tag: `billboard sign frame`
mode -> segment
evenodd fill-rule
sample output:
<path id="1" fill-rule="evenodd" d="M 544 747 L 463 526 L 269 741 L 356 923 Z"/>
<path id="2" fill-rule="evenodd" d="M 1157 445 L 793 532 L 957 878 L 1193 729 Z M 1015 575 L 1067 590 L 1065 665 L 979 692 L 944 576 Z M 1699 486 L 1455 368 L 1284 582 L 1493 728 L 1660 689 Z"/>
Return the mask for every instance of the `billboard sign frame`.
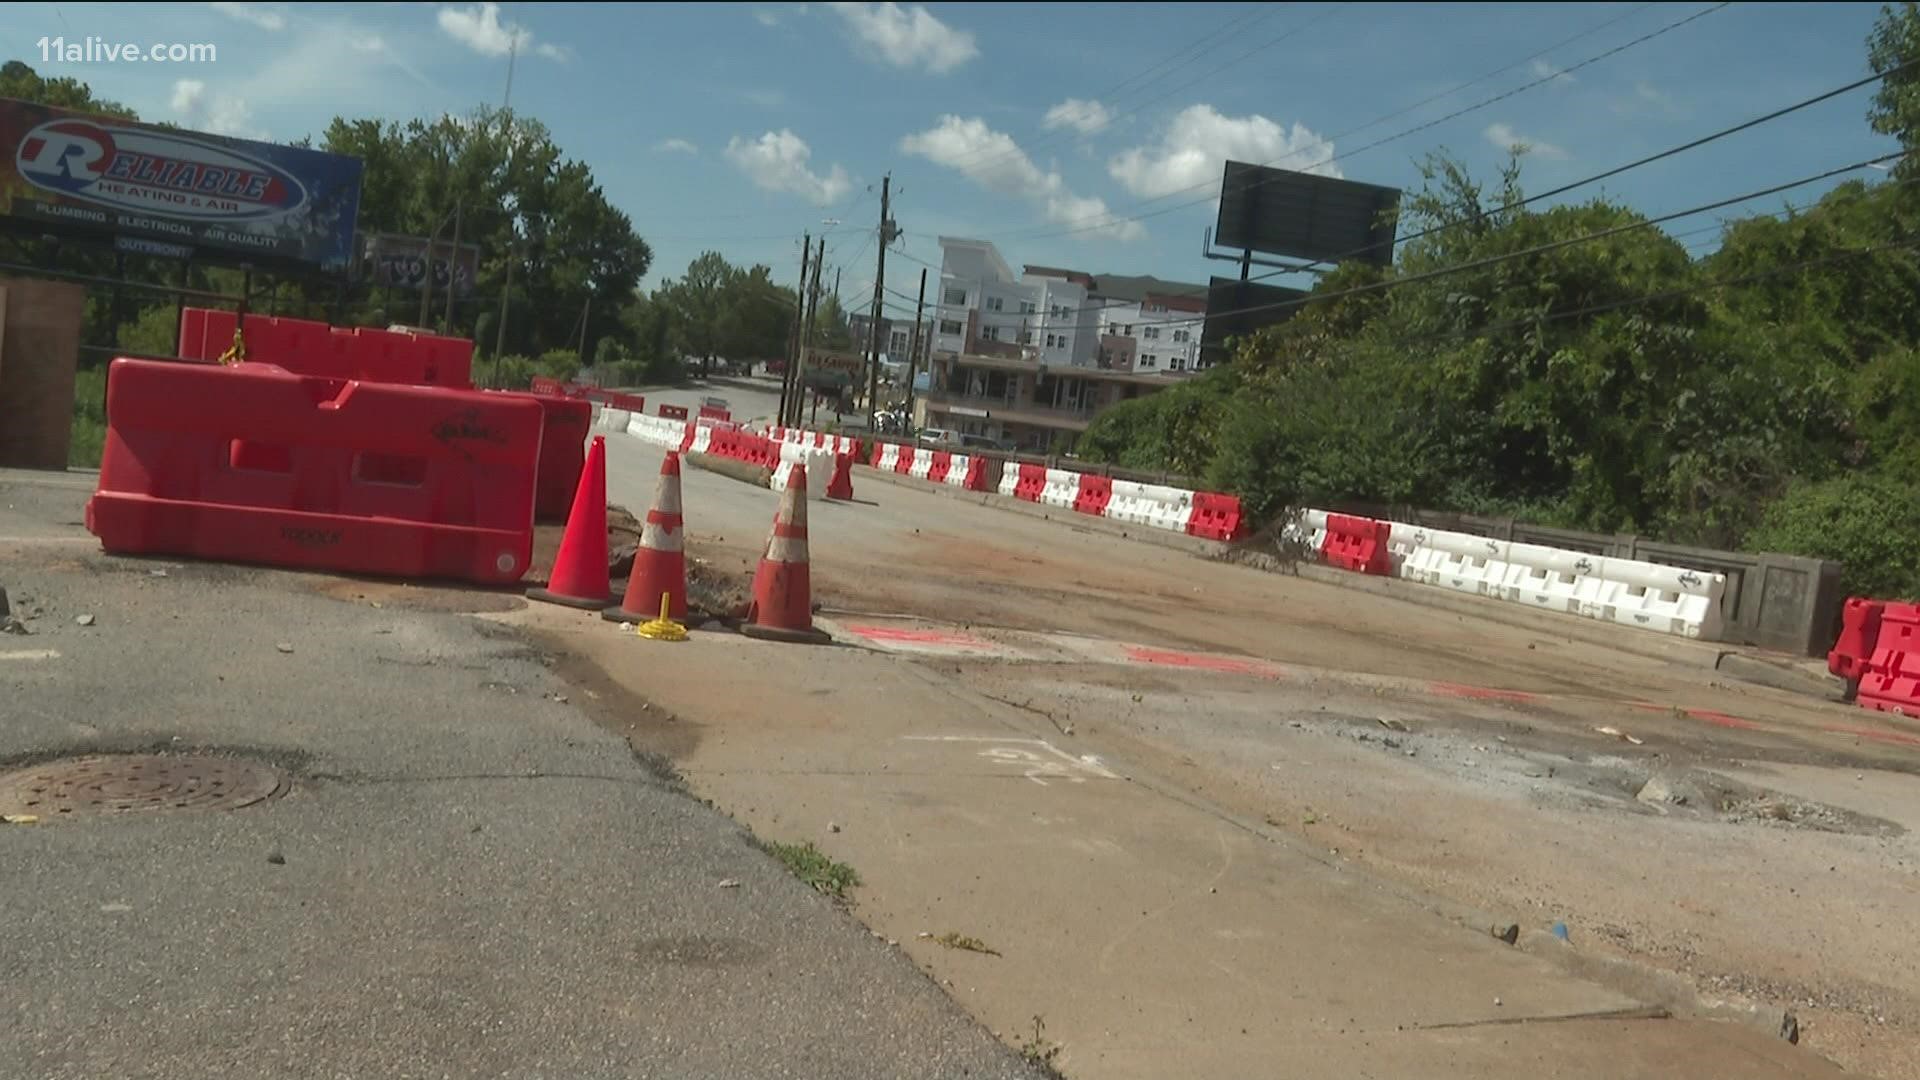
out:
<path id="1" fill-rule="evenodd" d="M 12 230 L 96 240 L 125 252 L 342 275 L 352 267 L 363 166 L 357 157 L 186 130 L 0 98 L 0 221 Z"/>

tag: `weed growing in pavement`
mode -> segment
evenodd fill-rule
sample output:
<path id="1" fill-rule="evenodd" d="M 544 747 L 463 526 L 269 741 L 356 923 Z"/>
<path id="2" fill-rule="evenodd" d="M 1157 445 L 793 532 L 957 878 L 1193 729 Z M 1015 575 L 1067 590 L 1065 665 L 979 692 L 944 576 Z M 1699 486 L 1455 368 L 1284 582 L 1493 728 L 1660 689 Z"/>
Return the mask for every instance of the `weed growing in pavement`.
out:
<path id="1" fill-rule="evenodd" d="M 763 841 L 762 848 L 782 863 L 798 878 L 818 891 L 840 901 L 848 900 L 848 890 L 860 884 L 860 879 L 856 871 L 849 865 L 835 861 L 820 851 L 810 841 L 799 845 Z"/>
<path id="2" fill-rule="evenodd" d="M 997 957 L 1002 954 L 976 938 L 959 934 L 951 931 L 934 938 L 936 942 L 948 948 L 979 953 Z"/>
<path id="3" fill-rule="evenodd" d="M 1022 1057 L 1041 1071 L 1048 1078 L 1064 1078 L 1054 1061 L 1064 1048 L 1060 1045 L 1044 1038 L 1044 1022 L 1042 1016 L 1036 1015 L 1032 1018 L 1034 1028 L 1032 1037 L 1023 1041 L 1018 1050 Z"/>

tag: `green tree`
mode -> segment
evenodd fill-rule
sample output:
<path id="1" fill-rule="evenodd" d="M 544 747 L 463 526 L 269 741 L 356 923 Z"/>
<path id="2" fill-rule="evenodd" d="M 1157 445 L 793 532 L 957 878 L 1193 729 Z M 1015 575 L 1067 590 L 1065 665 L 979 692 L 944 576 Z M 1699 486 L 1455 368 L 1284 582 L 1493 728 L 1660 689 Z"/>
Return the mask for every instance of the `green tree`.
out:
<path id="1" fill-rule="evenodd" d="M 1874 131 L 1899 138 L 1903 148 L 1910 152 L 1920 147 L 1920 61 L 1920 11 L 1913 2 L 1885 6 L 1868 39 L 1868 59 L 1871 69 L 1884 77 L 1875 94 L 1868 119 Z M 1903 179 L 1920 175 L 1920 163 L 1911 154 L 1894 165 L 1895 174 Z"/>

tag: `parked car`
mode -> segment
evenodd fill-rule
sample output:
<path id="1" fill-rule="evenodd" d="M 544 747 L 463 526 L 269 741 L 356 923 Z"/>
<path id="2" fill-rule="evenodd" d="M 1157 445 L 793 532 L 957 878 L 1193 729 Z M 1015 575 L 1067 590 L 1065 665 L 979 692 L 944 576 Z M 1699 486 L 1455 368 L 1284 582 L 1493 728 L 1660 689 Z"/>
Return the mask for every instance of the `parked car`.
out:
<path id="1" fill-rule="evenodd" d="M 949 429 L 927 428 L 920 431 L 917 438 L 919 444 L 932 447 L 952 449 L 962 446 L 961 435 Z"/>
<path id="2" fill-rule="evenodd" d="M 715 409 L 731 413 L 730 404 L 727 399 L 709 396 L 701 399 L 701 407 Z"/>
<path id="3" fill-rule="evenodd" d="M 961 435 L 961 447 L 967 450 L 994 453 L 1012 453 L 1017 449 L 1013 440 L 999 439 L 977 435 Z"/>

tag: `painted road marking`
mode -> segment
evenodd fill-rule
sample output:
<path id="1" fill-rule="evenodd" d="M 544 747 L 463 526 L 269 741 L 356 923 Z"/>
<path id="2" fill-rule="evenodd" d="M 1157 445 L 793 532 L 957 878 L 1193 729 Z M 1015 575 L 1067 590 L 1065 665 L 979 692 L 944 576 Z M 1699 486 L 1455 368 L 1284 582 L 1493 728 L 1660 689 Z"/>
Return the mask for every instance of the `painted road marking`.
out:
<path id="1" fill-rule="evenodd" d="M 1664 706 L 1643 702 L 1635 702 L 1632 707 L 1646 711 L 1675 714 L 1722 727 L 1741 730 L 1764 730 L 1762 725 L 1728 714 L 1714 710 L 1683 708 L 1675 706 Z"/>
<path id="2" fill-rule="evenodd" d="M 1540 700 L 1538 695 L 1527 692 L 1470 686 L 1436 681 L 1428 684 L 1429 693 L 1471 700 L 1502 701 L 1521 704 L 1531 704 Z"/>
<path id="3" fill-rule="evenodd" d="M 1073 755 L 1056 747 L 1047 740 L 997 736 L 902 736 L 909 741 L 992 744 L 977 752 L 979 756 L 999 764 L 1021 769 L 1024 777 L 1044 787 L 1049 785 L 1048 780 L 1061 780 L 1076 784 L 1085 783 L 1087 779 L 1121 780 L 1120 776 L 1105 768 L 1097 755 Z M 1037 747 L 1042 753 L 1021 747 Z"/>
<path id="4" fill-rule="evenodd" d="M 0 661 L 39 661 L 59 658 L 61 654 L 56 650 L 48 649 L 22 650 L 0 652 Z"/>
<path id="5" fill-rule="evenodd" d="M 1256 660 L 1163 649 L 1145 646 L 1128 645 L 1123 647 L 1126 660 L 1136 663 L 1176 667 L 1229 674 L 1238 674 L 1270 679 L 1280 679 L 1284 675 L 1278 668 Z"/>
<path id="6" fill-rule="evenodd" d="M 959 631 L 936 629 L 870 625 L 842 624 L 842 629 L 871 643 L 884 651 L 913 654 L 1009 658 L 1025 658 L 1029 655 L 1020 650 Z"/>
<path id="7" fill-rule="evenodd" d="M 1900 732 L 1876 729 L 1827 726 L 1821 729 L 1829 733 L 1852 736 L 1889 744 L 1909 746 L 1920 746 L 1920 736 L 1909 735 Z"/>

